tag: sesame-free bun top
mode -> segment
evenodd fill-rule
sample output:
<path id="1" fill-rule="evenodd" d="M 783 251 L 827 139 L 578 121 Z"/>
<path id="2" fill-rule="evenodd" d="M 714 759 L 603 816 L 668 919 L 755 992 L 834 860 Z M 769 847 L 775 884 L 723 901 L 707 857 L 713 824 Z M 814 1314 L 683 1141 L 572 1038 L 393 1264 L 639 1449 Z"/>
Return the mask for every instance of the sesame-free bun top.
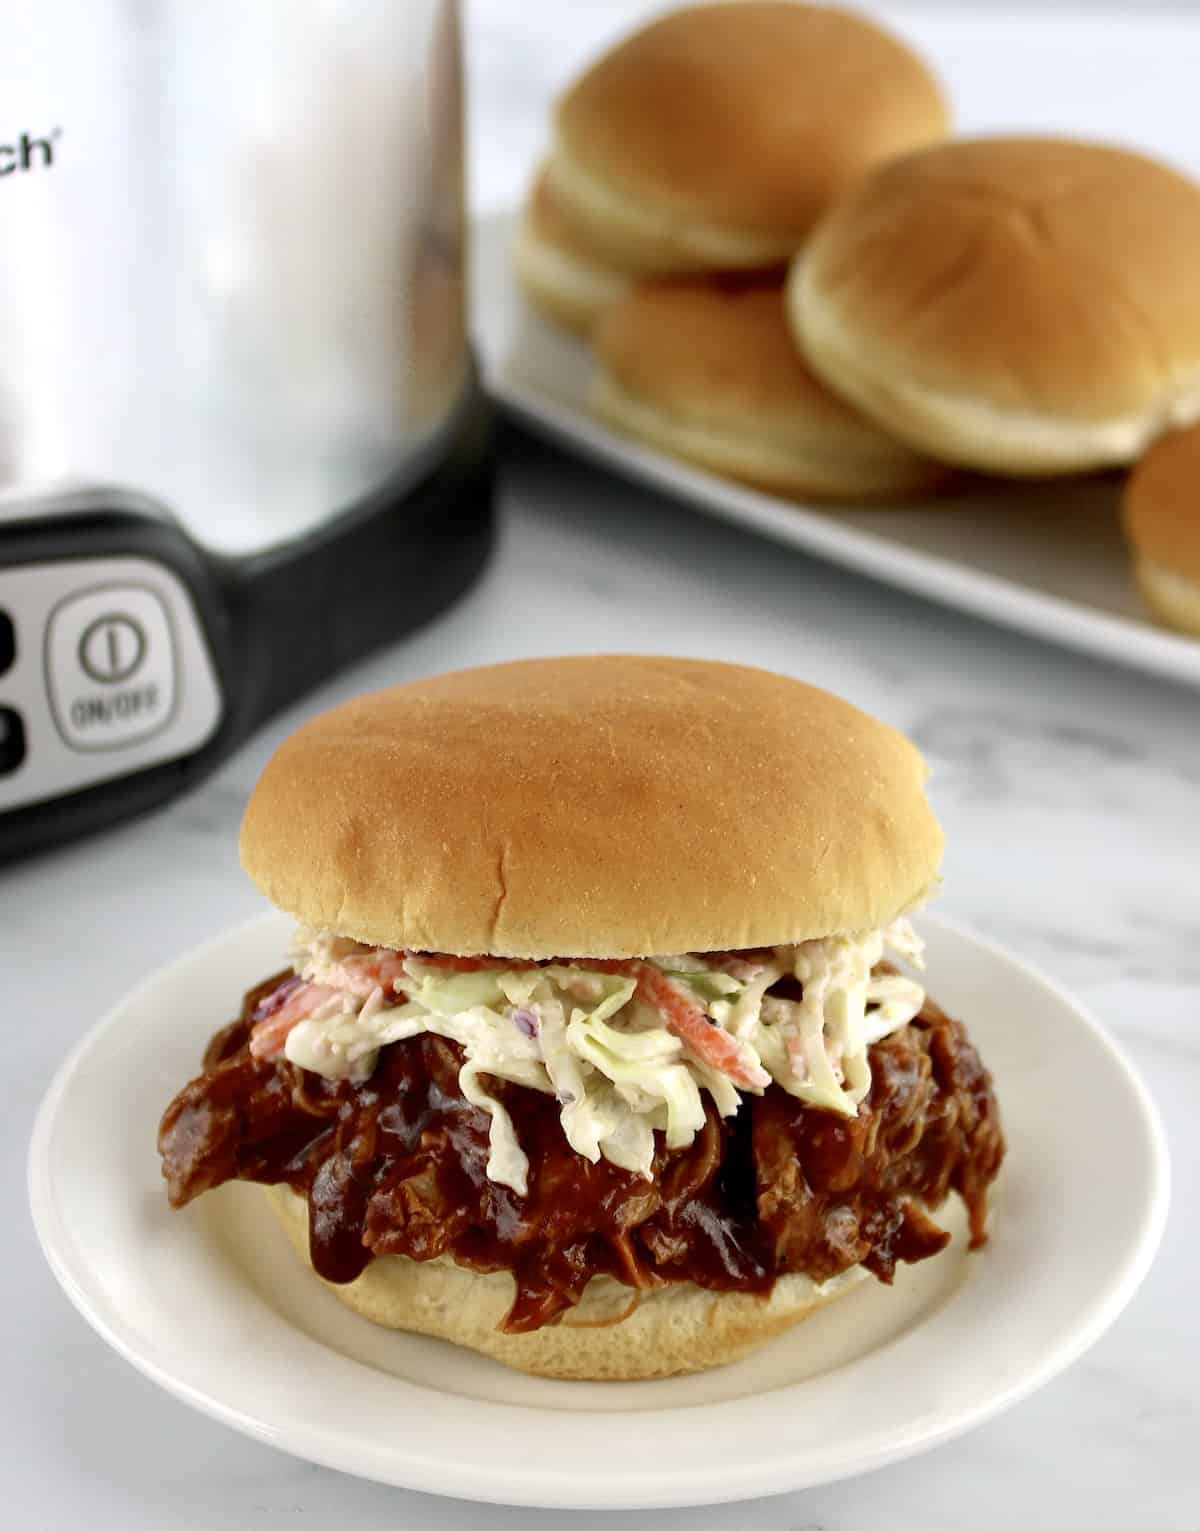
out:
<path id="1" fill-rule="evenodd" d="M 947 471 L 890 437 L 830 391 L 805 364 L 787 328 L 781 277 L 743 276 L 698 276 L 642 280 L 606 311 L 594 336 L 598 366 L 591 403 L 598 414 L 617 428 L 709 468 L 774 492 L 831 499 L 901 496 L 938 485 Z"/>
<path id="2" fill-rule="evenodd" d="M 565 211 L 611 259 L 633 270 L 660 272 L 769 266 L 789 257 L 830 202 L 868 168 L 882 160 L 945 136 L 949 113 L 938 84 L 921 60 L 899 40 L 864 18 L 843 10 L 785 0 L 737 0 L 674 11 L 631 34 L 598 60 L 563 94 L 556 111 L 551 179 Z"/>
<path id="3" fill-rule="evenodd" d="M 1124 499 L 1124 517 L 1127 534 L 1139 554 L 1166 568 L 1200 583 L 1200 426 L 1165 434 L 1155 443 L 1137 465 L 1127 482 Z"/>
<path id="4" fill-rule="evenodd" d="M 1062 139 L 993 137 L 938 145 L 875 170 L 836 206 L 793 266 L 788 307 L 797 337 L 814 369 L 851 402 L 912 445 L 960 466 L 1020 475 L 1078 471 L 1129 462 L 1170 422 L 1187 423 L 1200 413 L 1200 185 L 1162 164 L 1124 149 Z"/>
<path id="5" fill-rule="evenodd" d="M 925 763 L 905 737 L 824 691 L 758 669 L 694 660 L 622 655 L 524 661 L 444 674 L 359 698 L 311 720 L 277 750 L 252 794 L 241 828 L 242 864 L 269 900 L 305 924 L 394 948 L 520 957 L 641 955 L 751 947 L 880 927 L 926 894 L 938 873 L 943 837 L 924 795 Z"/>
<path id="6" fill-rule="evenodd" d="M 1165 621 L 1186 632 L 1200 636 L 1200 425 L 1161 436 L 1138 463 L 1126 483 L 1123 505 L 1125 531 L 1132 550 L 1136 577 L 1150 605 Z"/>

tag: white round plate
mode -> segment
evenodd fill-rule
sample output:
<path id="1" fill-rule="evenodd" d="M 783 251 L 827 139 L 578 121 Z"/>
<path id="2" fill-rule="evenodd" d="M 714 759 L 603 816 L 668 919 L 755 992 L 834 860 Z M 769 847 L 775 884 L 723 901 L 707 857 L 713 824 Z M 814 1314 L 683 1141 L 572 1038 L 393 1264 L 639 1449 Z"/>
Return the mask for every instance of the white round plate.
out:
<path id="1" fill-rule="evenodd" d="M 959 1238 L 941 1257 L 903 1270 L 892 1291 L 871 1280 L 751 1358 L 708 1374 L 659 1382 L 592 1384 L 533 1379 L 441 1342 L 379 1330 L 351 1313 L 299 1266 L 255 1187 L 228 1185 L 180 1212 L 169 1211 L 154 1149 L 158 1116 L 176 1090 L 195 1073 L 206 1038 L 236 1010 L 242 991 L 280 966 L 291 926 L 275 913 L 232 932 L 154 975 L 80 1042 L 49 1089 L 32 1136 L 29 1182 L 34 1222 L 49 1264 L 71 1300 L 101 1336 L 146 1375 L 186 1402 L 256 1438 L 323 1465 L 418 1490 L 502 1503 L 579 1507 L 681 1506 L 773 1494 L 865 1471 L 945 1441 L 1024 1396 L 1072 1362 L 1118 1315 L 1148 1268 L 1165 1222 L 1168 1173 L 1162 1132 L 1145 1091 L 1107 1035 L 1058 990 L 1004 953 L 934 918 L 925 918 L 931 991 L 968 1025 L 995 1077 L 1010 1147 L 985 1251 L 969 1254 Z"/>

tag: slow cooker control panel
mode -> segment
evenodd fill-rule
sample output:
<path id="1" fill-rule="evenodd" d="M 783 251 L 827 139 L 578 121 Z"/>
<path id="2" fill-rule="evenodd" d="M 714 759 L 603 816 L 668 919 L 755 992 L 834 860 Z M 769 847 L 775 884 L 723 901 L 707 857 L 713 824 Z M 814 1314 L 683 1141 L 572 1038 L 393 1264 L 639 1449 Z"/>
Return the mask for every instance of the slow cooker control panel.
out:
<path id="1" fill-rule="evenodd" d="M 221 691 L 204 632 L 188 590 L 173 572 L 152 560 L 131 557 L 83 559 L 0 568 L 0 813 L 99 784 L 195 752 L 214 734 L 222 714 Z"/>

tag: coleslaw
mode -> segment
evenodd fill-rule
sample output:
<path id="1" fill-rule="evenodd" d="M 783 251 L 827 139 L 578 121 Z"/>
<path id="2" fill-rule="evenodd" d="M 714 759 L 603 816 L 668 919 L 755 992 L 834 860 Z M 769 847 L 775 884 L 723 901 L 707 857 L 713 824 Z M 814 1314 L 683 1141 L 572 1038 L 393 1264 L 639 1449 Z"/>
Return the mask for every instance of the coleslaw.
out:
<path id="1" fill-rule="evenodd" d="M 705 1121 L 705 1095 L 722 1117 L 736 1113 L 743 1093 L 760 1093 L 773 1082 L 806 1104 L 852 1117 L 871 1086 L 868 1047 L 915 1018 L 924 1003 L 924 988 L 910 976 L 875 971 L 887 951 L 921 968 L 923 943 L 904 918 L 880 930 L 749 952 L 706 953 L 624 960 L 566 959 L 537 963 L 487 957 L 460 958 L 366 946 L 328 932 L 300 931 L 291 954 L 295 972 L 258 1006 L 250 1049 L 259 1058 L 279 1057 L 330 1079 L 368 1079 L 381 1048 L 427 1033 L 451 1039 L 464 1049 L 459 1081 L 464 1097 L 489 1115 L 488 1177 L 523 1196 L 528 1191 L 529 1163 L 507 1112 L 488 1081 L 505 1080 L 556 1096 L 565 1137 L 577 1153 L 650 1177 L 658 1131 L 669 1149 L 687 1147 Z"/>

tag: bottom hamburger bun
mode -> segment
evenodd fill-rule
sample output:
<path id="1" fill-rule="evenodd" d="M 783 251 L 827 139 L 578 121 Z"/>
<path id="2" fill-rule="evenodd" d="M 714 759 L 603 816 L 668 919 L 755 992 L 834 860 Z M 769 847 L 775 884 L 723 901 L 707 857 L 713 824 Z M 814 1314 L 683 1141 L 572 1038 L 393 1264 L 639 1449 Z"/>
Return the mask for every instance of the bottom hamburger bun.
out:
<path id="1" fill-rule="evenodd" d="M 399 1255 L 376 1257 L 356 1280 L 341 1286 L 321 1282 L 356 1313 L 381 1326 L 449 1340 L 528 1374 L 561 1379 L 633 1381 L 701 1371 L 737 1360 L 853 1288 L 868 1273 L 859 1265 L 818 1286 L 804 1275 L 782 1276 L 767 1297 L 737 1292 L 714 1293 L 690 1283 L 675 1283 L 642 1295 L 610 1278 L 593 1279 L 578 1306 L 556 1323 L 529 1333 L 505 1334 L 499 1327 L 513 1302 L 515 1287 L 510 1273 L 475 1274 L 446 1259 L 417 1263 Z M 298 1256 L 309 1268 L 307 1203 L 286 1184 L 263 1187 Z"/>
<path id="2" fill-rule="evenodd" d="M 945 468 L 895 440 L 825 388 L 798 353 L 786 324 L 781 279 L 693 277 L 639 282 L 606 312 L 595 333 L 599 367 L 591 396 L 592 409 L 613 428 L 716 472 L 773 493 L 826 500 L 897 499 L 935 488 L 949 476 Z"/>
<path id="3" fill-rule="evenodd" d="M 1189 633 L 1200 634 L 1200 425 L 1165 434 L 1152 446 L 1131 473 L 1124 494 L 1123 515 L 1125 530 L 1133 554 L 1135 574 L 1148 603 L 1168 623 Z"/>
<path id="4" fill-rule="evenodd" d="M 513 262 L 518 281 L 532 304 L 554 323 L 583 335 L 589 334 L 605 309 L 621 296 L 628 285 L 628 277 L 592 252 L 563 220 L 543 170 L 532 185 L 513 247 Z"/>

